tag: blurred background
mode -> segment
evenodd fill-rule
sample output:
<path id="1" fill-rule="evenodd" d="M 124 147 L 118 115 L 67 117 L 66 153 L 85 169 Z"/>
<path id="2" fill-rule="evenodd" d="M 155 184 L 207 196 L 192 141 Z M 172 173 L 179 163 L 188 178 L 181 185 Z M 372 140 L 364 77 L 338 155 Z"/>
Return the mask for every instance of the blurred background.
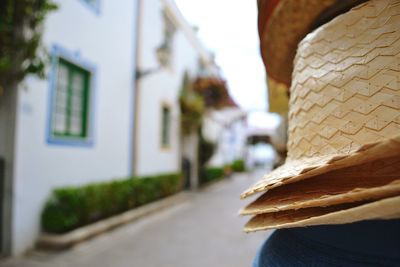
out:
<path id="1" fill-rule="evenodd" d="M 260 56 L 257 26 L 257 1 L 202 0 L 127 0 L 121 1 L 99 0 L 5 0 L 0 3 L 0 187 L 1 196 L 0 266 L 250 266 L 256 251 L 269 233 L 245 234 L 242 230 L 245 220 L 237 215 L 244 202 L 239 200 L 239 194 L 268 171 L 282 163 L 285 157 L 287 97 L 286 91 L 270 106 L 264 67 Z"/>

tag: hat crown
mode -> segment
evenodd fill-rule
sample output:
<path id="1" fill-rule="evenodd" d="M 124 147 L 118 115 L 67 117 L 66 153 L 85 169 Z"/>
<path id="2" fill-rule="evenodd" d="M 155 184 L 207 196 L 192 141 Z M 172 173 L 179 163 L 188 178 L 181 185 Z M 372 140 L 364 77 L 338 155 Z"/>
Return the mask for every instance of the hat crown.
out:
<path id="1" fill-rule="evenodd" d="M 327 23 L 308 35 L 300 42 L 294 62 L 294 68 L 291 88 L 289 119 L 288 159 L 295 159 L 324 155 L 353 153 L 363 145 L 388 139 L 397 136 L 400 132 L 400 1 L 396 0 L 371 1 L 359 6 Z"/>

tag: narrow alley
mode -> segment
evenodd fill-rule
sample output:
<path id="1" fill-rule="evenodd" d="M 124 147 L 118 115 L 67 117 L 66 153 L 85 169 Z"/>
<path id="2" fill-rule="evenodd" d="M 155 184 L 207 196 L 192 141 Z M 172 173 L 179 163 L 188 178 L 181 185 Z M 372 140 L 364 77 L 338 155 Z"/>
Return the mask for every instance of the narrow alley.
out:
<path id="1" fill-rule="evenodd" d="M 19 258 L 3 263 L 5 267 L 25 267 L 44 266 L 59 267 L 70 266 L 79 267 L 83 266 L 110 267 L 138 266 L 143 267 L 153 267 L 157 266 L 170 267 L 195 267 L 199 266 L 220 267 L 250 266 L 257 249 L 269 233 L 246 234 L 241 230 L 247 218 L 238 217 L 237 212 L 243 204 L 239 198 L 241 191 L 262 175 L 263 171 L 256 171 L 249 174 L 237 174 L 223 181 L 211 185 L 196 193 L 188 193 L 188 200 L 157 214 L 149 216 L 76 246 L 67 251 L 56 253 L 34 252 L 24 258 Z"/>

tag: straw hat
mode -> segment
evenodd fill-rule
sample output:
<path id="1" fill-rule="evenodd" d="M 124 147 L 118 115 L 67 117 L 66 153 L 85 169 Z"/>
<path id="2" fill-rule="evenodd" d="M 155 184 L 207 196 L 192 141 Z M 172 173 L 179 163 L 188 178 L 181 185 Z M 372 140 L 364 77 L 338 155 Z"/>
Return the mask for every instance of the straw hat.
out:
<path id="1" fill-rule="evenodd" d="M 261 54 L 268 73 L 268 79 L 274 82 L 282 83 L 288 86 L 291 84 L 291 76 L 293 68 L 293 61 L 298 43 L 319 24 L 333 17 L 338 13 L 342 13 L 347 10 L 366 0 L 265 0 L 258 0 L 259 17 L 258 18 L 258 27 L 260 39 Z"/>
<path id="2" fill-rule="evenodd" d="M 326 207 L 320 207 L 282 212 L 278 213 L 267 213 L 255 216 L 249 221 L 245 227 L 245 231 L 250 232 L 271 229 L 284 228 L 299 227 L 317 225 L 341 224 L 370 219 L 394 219 L 400 217 L 400 211 L 399 207 L 400 203 L 400 196 L 395 196 L 397 197 L 386 198 L 370 203 L 359 203 Z"/>
<path id="3" fill-rule="evenodd" d="M 258 0 L 259 17 L 258 18 L 258 25 L 260 40 L 261 53 L 267 72 L 267 76 L 269 107 L 269 111 L 283 115 L 287 114 L 288 104 L 288 93 L 291 82 L 291 76 L 293 69 L 293 61 L 298 43 L 305 37 L 305 35 L 320 25 L 328 21 L 337 15 L 347 11 L 352 7 L 367 0 L 262 0 Z"/>
<path id="4" fill-rule="evenodd" d="M 243 193 L 242 198 L 264 192 L 262 196 L 241 211 L 242 215 L 256 215 L 246 227 L 246 231 L 331 223 L 346 223 L 363 219 L 400 217 L 400 104 L 400 0 L 376 0 L 362 4 L 328 22 L 305 37 L 298 46 L 293 66 L 289 114 L 289 128 L 288 157 L 284 165 L 266 175 L 258 182 Z"/>

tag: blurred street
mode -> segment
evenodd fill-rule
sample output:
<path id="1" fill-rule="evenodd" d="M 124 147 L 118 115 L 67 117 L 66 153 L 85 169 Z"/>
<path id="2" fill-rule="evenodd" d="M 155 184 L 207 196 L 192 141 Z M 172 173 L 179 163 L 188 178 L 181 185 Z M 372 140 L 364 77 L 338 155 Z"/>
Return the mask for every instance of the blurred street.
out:
<path id="1" fill-rule="evenodd" d="M 81 267 L 85 266 L 108 267 L 120 267 L 129 266 L 152 267 L 158 266 L 169 267 L 194 267 L 198 266 L 221 267 L 250 266 L 257 249 L 269 233 L 245 234 L 241 229 L 248 218 L 241 218 L 237 215 L 238 211 L 246 202 L 239 200 L 239 194 L 249 185 L 256 181 L 264 171 L 257 171 L 247 174 L 236 174 L 229 178 L 211 185 L 195 193 L 189 193 L 189 200 L 154 215 L 149 216 L 78 245 L 67 251 L 56 253 L 32 252 L 24 258 L 18 258 L 0 263 L 3 267 L 20 267 L 43 266 L 61 267 L 68 266 Z"/>

